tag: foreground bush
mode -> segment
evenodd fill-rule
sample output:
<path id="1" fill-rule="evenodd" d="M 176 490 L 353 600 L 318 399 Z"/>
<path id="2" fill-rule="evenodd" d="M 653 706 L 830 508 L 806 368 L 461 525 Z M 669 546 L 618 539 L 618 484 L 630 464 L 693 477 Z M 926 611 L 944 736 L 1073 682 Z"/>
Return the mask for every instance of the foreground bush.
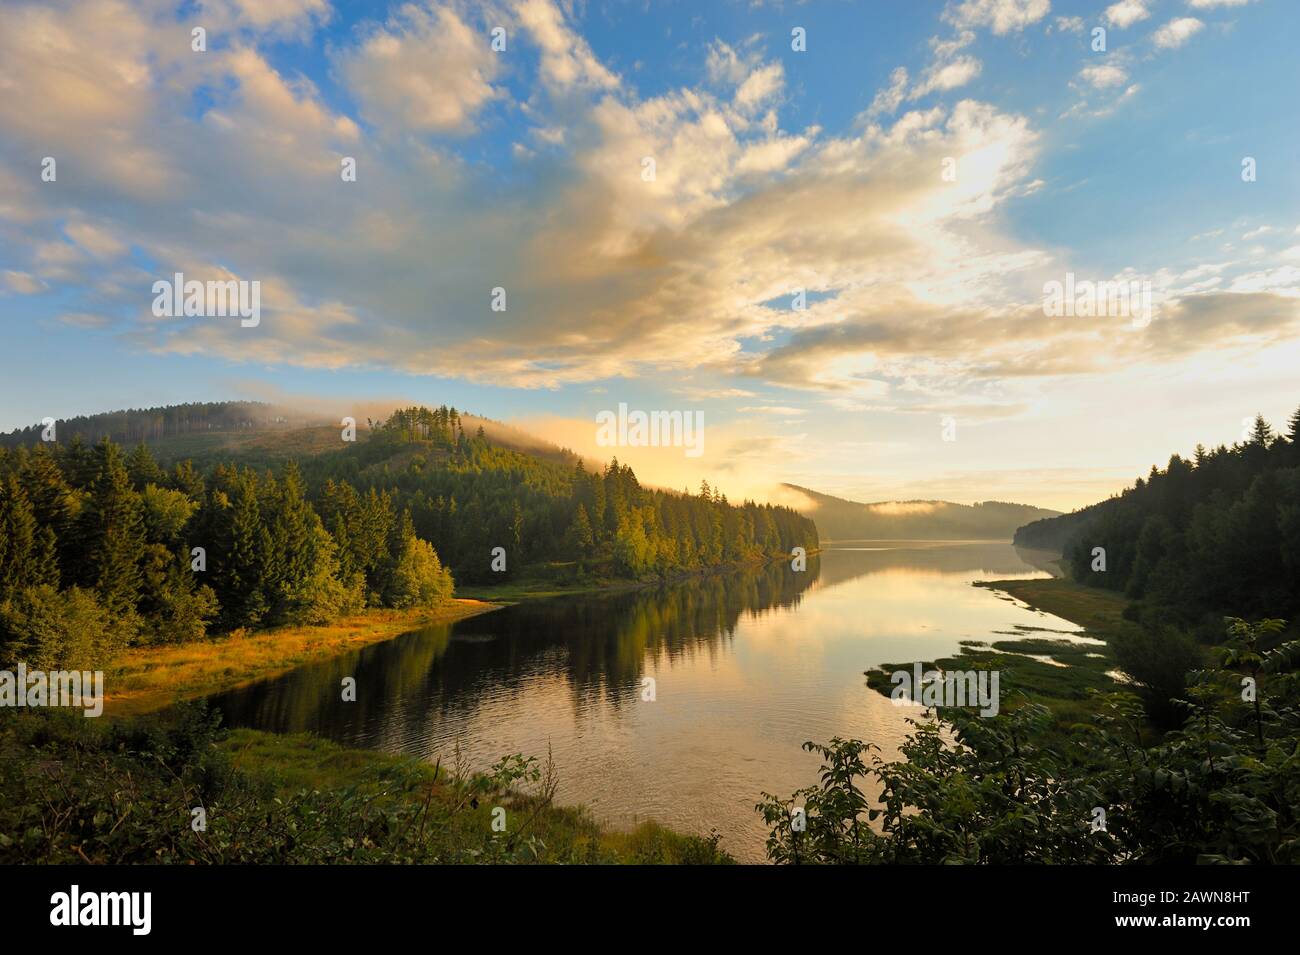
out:
<path id="1" fill-rule="evenodd" d="M 773 862 L 793 864 L 894 863 L 1300 863 L 1300 690 L 1294 670 L 1300 659 L 1300 640 L 1265 651 L 1261 642 L 1282 629 L 1282 621 L 1229 621 L 1229 640 L 1220 650 L 1221 668 L 1187 675 L 1185 698 L 1177 702 L 1182 727 L 1152 744 L 1147 714 L 1136 695 L 1107 693 L 1087 739 L 1088 762 L 1064 759 L 1045 730 L 1051 716 L 1045 708 L 1025 701 L 988 720 L 959 709 L 940 710 L 937 721 L 920 724 L 901 748 L 905 761 L 885 762 L 860 740 L 832 739 L 828 745 L 804 744 L 824 757 L 820 783 L 781 799 L 766 793 L 757 807 L 769 828 L 767 854 Z M 880 788 L 873 807 L 864 787 L 871 780 Z"/>
<path id="2" fill-rule="evenodd" d="M 166 726 L 154 719 L 131 724 L 92 720 L 66 712 L 5 710 L 0 720 L 0 864 L 31 863 L 489 863 L 728 862 L 713 840 L 640 829 L 628 836 L 605 833 L 581 811 L 554 806 L 555 774 L 532 758 L 507 756 L 485 774 L 443 771 L 418 761 L 341 748 L 312 737 L 285 737 L 241 731 L 227 738 L 201 703 L 179 706 Z M 495 831 L 493 820 L 504 820 L 504 831 Z"/>

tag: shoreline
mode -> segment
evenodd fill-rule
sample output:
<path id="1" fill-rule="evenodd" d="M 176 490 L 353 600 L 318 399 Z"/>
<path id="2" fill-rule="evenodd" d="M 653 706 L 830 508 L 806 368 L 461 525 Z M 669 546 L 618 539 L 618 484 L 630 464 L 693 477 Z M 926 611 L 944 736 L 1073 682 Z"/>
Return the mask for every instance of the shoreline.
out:
<path id="1" fill-rule="evenodd" d="M 1103 640 L 1105 634 L 1122 623 L 1122 612 L 1129 600 L 1117 592 L 1084 586 L 1061 576 L 1026 580 L 998 580 L 976 581 L 971 585 L 1003 593 L 1025 604 L 1031 609 L 1057 616 L 1084 629 L 1088 635 Z"/>
<path id="2" fill-rule="evenodd" d="M 993 591 L 999 599 L 1020 603 L 1030 610 L 1049 614 L 1081 629 L 1078 635 L 1100 642 L 1083 645 L 1076 638 L 1044 628 L 1024 628 L 1018 636 L 999 639 L 961 641 L 961 648 L 953 654 L 933 659 L 883 664 L 864 671 L 870 689 L 887 697 L 892 693 L 891 672 L 920 665 L 947 670 L 980 669 L 1014 670 L 1014 683 L 1003 688 L 1023 690 L 1031 701 L 1047 706 L 1056 718 L 1052 733 L 1068 739 L 1070 726 L 1088 722 L 1097 708 L 1088 691 L 1106 691 L 1119 687 L 1112 675 L 1114 663 L 1109 651 L 1108 636 L 1122 624 L 1122 612 L 1128 601 L 1119 593 L 1088 587 L 1061 577 L 974 581 L 971 585 Z"/>
<path id="3" fill-rule="evenodd" d="M 583 583 L 565 584 L 534 578 L 464 588 L 447 604 L 439 608 L 412 610 L 370 609 L 321 625 L 292 625 L 244 633 L 238 632 L 202 641 L 129 648 L 117 656 L 106 670 L 105 716 L 136 716 L 161 711 L 178 702 L 216 694 L 286 674 L 297 668 L 393 639 L 404 633 L 430 626 L 451 623 L 525 601 L 583 594 L 618 593 L 647 589 L 754 567 L 762 567 L 783 560 L 784 556 L 761 561 L 734 563 L 653 580 L 599 578 Z"/>
<path id="4" fill-rule="evenodd" d="M 455 598 L 446 606 L 413 610 L 373 609 L 350 615 L 321 626 L 286 626 L 188 643 L 130 648 L 116 657 L 106 672 L 105 716 L 136 716 L 160 711 L 180 701 L 212 695 L 284 674 L 300 667 L 395 638 L 405 632 L 452 622 L 499 609 L 503 604 L 465 598 Z"/>
<path id="5" fill-rule="evenodd" d="M 644 580 L 625 578 L 597 578 L 588 582 L 561 583 L 543 578 L 522 577 L 512 581 L 492 584 L 458 586 L 457 591 L 469 599 L 488 601 L 504 607 L 529 600 L 597 593 L 618 593 L 649 589 L 751 568 L 765 567 L 791 558 L 785 554 L 759 560 L 728 563 L 705 569 L 680 573 L 669 577 Z M 824 550 L 820 547 L 806 552 L 808 557 L 820 555 Z"/>

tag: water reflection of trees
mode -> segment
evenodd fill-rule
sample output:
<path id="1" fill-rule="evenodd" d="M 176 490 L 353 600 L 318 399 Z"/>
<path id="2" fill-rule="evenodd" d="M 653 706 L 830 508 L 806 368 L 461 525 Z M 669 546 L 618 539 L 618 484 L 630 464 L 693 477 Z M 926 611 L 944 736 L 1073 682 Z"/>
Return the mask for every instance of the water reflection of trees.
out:
<path id="1" fill-rule="evenodd" d="M 629 592 L 560 598 L 528 603 L 446 625 L 429 628 L 217 697 L 228 722 L 285 732 L 312 731 L 340 741 L 398 749 L 415 739 L 427 739 L 433 722 L 466 720 L 485 698 L 506 699 L 521 697 L 537 678 L 564 677 L 576 707 L 600 700 L 617 708 L 637 701 L 648 660 L 658 664 L 703 653 L 711 658 L 728 651 L 741 616 L 754 618 L 796 606 L 822 570 L 815 554 L 804 572 L 794 573 L 784 562 Z M 356 702 L 343 702 L 340 688 L 345 677 L 357 679 Z"/>

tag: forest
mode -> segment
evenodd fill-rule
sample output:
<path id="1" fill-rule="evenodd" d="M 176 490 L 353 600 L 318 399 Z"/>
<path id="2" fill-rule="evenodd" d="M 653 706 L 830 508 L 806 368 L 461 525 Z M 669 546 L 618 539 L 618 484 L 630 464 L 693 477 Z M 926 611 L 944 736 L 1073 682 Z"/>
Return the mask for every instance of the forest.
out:
<path id="1" fill-rule="evenodd" d="M 0 665 L 20 659 L 45 669 L 100 666 L 122 647 L 202 639 L 210 634 L 287 624 L 320 624 L 364 607 L 432 607 L 451 598 L 456 580 L 492 580 L 546 565 L 572 575 L 599 574 L 643 581 L 817 548 L 814 523 L 788 509 L 746 502 L 737 507 L 705 483 L 697 495 L 643 488 L 630 468 L 615 461 L 599 472 L 572 455 L 535 456 L 494 444 L 481 430 L 467 435 L 459 411 L 446 407 L 404 409 L 377 423 L 356 442 L 339 441 L 338 449 L 260 468 L 232 458 L 198 470 L 189 458 L 170 463 L 143 441 L 127 452 L 106 430 L 92 447 L 78 433 L 65 443 L 41 442 L 37 428 L 17 448 L 0 448 Z M 202 418 L 216 423 L 249 420 L 247 408 L 205 408 Z M 101 427 L 131 433 L 143 426 L 126 413 Z M 144 415 L 165 422 L 182 420 L 165 408 Z"/>
<path id="2" fill-rule="evenodd" d="M 299 427 L 318 418 L 277 409 L 265 403 L 241 401 L 237 402 L 198 402 L 143 409 L 132 409 L 54 420 L 55 434 L 70 437 L 79 436 L 83 442 L 93 445 L 105 436 L 124 444 L 185 434 Z M 45 425 L 33 425 L 0 435 L 0 447 L 17 448 L 40 440 Z"/>
<path id="3" fill-rule="evenodd" d="M 1028 524 L 1016 533 L 1015 544 L 1061 550 L 1076 581 L 1121 592 L 1178 624 L 1217 628 L 1224 614 L 1252 617 L 1273 613 L 1294 620 L 1300 607 L 1300 409 L 1291 417 L 1286 434 L 1279 434 L 1259 415 L 1248 438 L 1229 447 L 1197 448 L 1191 460 L 1174 454 L 1165 469 L 1156 468 L 1117 496 L 1073 513 Z"/>
<path id="4" fill-rule="evenodd" d="M 1109 691 L 1089 688 L 1057 712 L 1026 673 L 1026 659 L 996 643 L 976 657 L 1004 675 L 1005 712 L 993 720 L 956 707 L 938 707 L 915 720 L 897 759 L 886 758 L 872 742 L 842 737 L 803 745 L 822 759 L 818 782 L 788 795 L 765 793 L 755 807 L 768 828 L 767 856 L 777 864 L 1300 864 L 1300 640 L 1295 639 L 1300 596 L 1300 414 L 1298 410 L 1281 436 L 1259 415 L 1245 440 L 1211 450 L 1198 446 L 1191 461 L 1178 455 L 1115 497 L 1067 515 L 1035 521 L 1016 532 L 1016 545 L 1061 550 L 1074 581 L 1119 592 L 1128 600 L 1118 625 L 1097 630 L 1126 680 Z"/>

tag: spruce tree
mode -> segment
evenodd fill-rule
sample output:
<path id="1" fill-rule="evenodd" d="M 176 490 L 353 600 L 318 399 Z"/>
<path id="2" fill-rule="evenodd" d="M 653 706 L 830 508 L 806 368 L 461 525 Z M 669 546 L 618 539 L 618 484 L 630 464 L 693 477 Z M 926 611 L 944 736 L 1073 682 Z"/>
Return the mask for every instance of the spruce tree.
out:
<path id="1" fill-rule="evenodd" d="M 230 509 L 227 551 L 221 557 L 220 591 L 223 610 L 230 626 L 253 626 L 260 622 L 268 608 L 263 588 L 266 539 L 262 524 L 255 477 L 250 473 L 240 477 Z"/>
<path id="2" fill-rule="evenodd" d="M 16 476 L 11 474 L 0 483 L 0 600 L 4 600 L 24 588 L 41 583 L 57 583 L 57 577 L 52 581 L 42 577 L 49 574 L 52 555 L 46 551 L 53 543 L 42 535 L 26 492 Z"/>
<path id="3" fill-rule="evenodd" d="M 88 508 L 81 525 L 88 558 L 88 575 L 101 604 L 113 622 L 133 627 L 136 607 L 142 583 L 142 562 L 145 556 L 145 537 L 141 497 L 132 489 L 119 447 L 106 438 L 95 449 L 98 473 L 92 486 Z"/>
<path id="4" fill-rule="evenodd" d="M 145 443 L 141 442 L 133 450 L 127 460 L 127 469 L 134 487 L 138 491 L 143 491 L 147 484 L 162 484 L 164 479 L 162 472 Z"/>

